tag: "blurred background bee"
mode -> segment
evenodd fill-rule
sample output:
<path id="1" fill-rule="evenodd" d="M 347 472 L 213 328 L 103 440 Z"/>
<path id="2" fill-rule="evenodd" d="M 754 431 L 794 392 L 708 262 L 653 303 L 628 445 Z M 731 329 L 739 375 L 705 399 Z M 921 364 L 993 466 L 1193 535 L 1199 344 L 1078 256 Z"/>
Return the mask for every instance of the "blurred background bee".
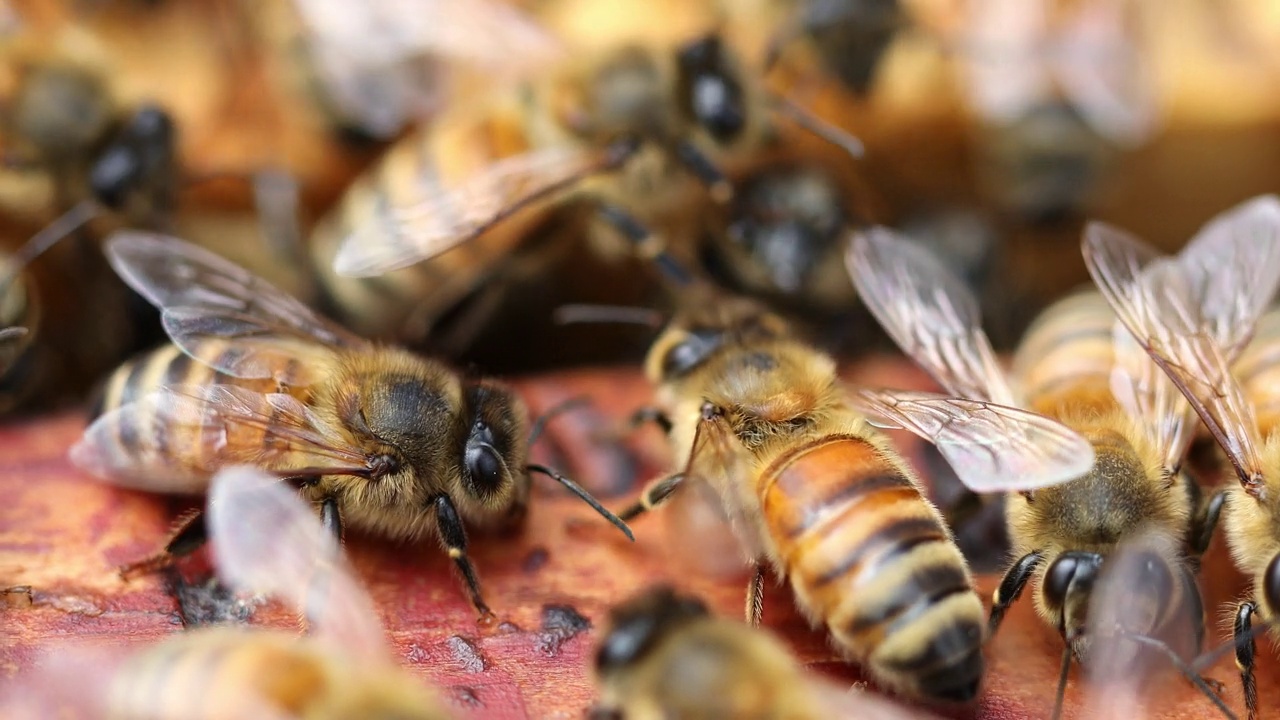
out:
<path id="1" fill-rule="evenodd" d="M 1251 580 L 1250 599 L 1238 603 L 1234 615 L 1234 642 L 1248 716 L 1255 719 L 1259 712 L 1254 673 L 1255 646 L 1252 629 L 1257 619 L 1270 626 L 1280 605 L 1280 538 L 1276 532 L 1274 494 L 1267 489 L 1280 463 L 1271 439 L 1271 371 L 1273 366 L 1275 317 L 1269 314 L 1264 331 L 1247 347 L 1259 316 L 1271 302 L 1280 281 L 1280 197 L 1265 196 L 1246 202 L 1213 220 L 1174 263 L 1132 235 L 1101 223 L 1090 223 L 1083 242 L 1086 263 L 1117 314 L 1191 404 L 1221 448 L 1240 483 L 1228 485 L 1224 522 L 1227 538 L 1237 565 Z M 1239 356 L 1239 367 L 1233 374 L 1232 365 Z"/>
<path id="2" fill-rule="evenodd" d="M 669 587 L 653 587 L 615 606 L 595 650 L 594 669 L 601 696 L 588 715 L 593 720 L 640 720 L 664 717 L 742 717 L 806 719 L 852 717 L 886 720 L 924 719 L 930 716 L 922 711 L 902 707 L 862 691 L 842 689 L 806 673 L 785 646 L 767 632 L 714 616 L 698 598 L 677 593 Z"/>
<path id="3" fill-rule="evenodd" d="M 377 346 L 316 315 L 302 303 L 219 256 L 172 237 L 120 231 L 108 243 L 108 257 L 123 279 L 160 309 L 172 342 L 125 364 L 110 377 L 92 413 L 94 419 L 70 458 L 87 472 L 125 486 L 161 492 L 201 492 L 216 469 L 229 464 L 253 463 L 295 483 L 309 500 L 320 506 L 321 523 L 338 537 L 348 524 L 391 539 L 416 540 L 436 534 L 459 570 L 477 612 L 486 621 L 493 619 L 467 551 L 466 524 L 488 527 L 517 525 L 525 517 L 531 473 L 540 472 L 562 483 L 630 537 L 630 530 L 581 488 L 551 468 L 525 462 L 531 428 L 526 408 L 511 389 L 495 381 L 466 379 L 444 365 L 393 347 Z M 206 524 L 197 512 L 184 518 L 160 553 L 121 568 L 124 575 L 154 570 L 199 547 L 206 537 Z"/>
<path id="4" fill-rule="evenodd" d="M 31 717 L 71 717 L 168 718 L 175 720 L 258 718 L 318 718 L 340 720 L 375 717 L 438 720 L 451 717 L 435 694 L 395 662 L 380 625 L 376 608 L 345 561 L 337 541 L 318 526 L 310 508 L 274 476 L 254 468 L 236 467 L 219 472 L 210 482 L 209 511 L 213 554 L 219 576 L 240 592 L 271 595 L 286 601 L 308 619 L 309 636 L 301 637 L 287 630 L 256 627 L 211 627 L 182 633 L 135 652 L 124 661 L 84 648 L 66 647 L 45 661 L 45 668 L 10 699 L 10 712 L 32 711 Z M 316 577 L 323 575 L 323 604 L 316 604 Z"/>
<path id="5" fill-rule="evenodd" d="M 1191 658 L 1198 654 L 1204 636 L 1203 603 L 1194 575 L 1217 521 L 1223 500 L 1221 494 L 1203 503 L 1199 486 L 1180 468 L 1190 439 L 1190 410 L 1148 357 L 1134 344 L 1099 292 L 1072 295 L 1047 309 L 1027 335 L 1014 358 L 1014 373 L 1021 396 L 1016 396 L 981 329 L 976 300 L 958 278 L 911 240 L 879 228 L 858 236 L 851 247 L 849 267 L 861 295 L 899 345 L 947 391 L 964 398 L 1008 404 L 1018 402 L 1080 432 L 1099 459 L 1092 468 L 1055 487 L 1007 496 L 1006 513 L 1016 561 L 1008 568 L 995 595 L 989 623 L 994 634 L 1009 607 L 1031 581 L 1037 613 L 1064 637 L 1063 682 L 1072 656 L 1086 665 L 1091 661 L 1090 598 L 1098 574 L 1117 545 L 1136 532 L 1162 535 L 1180 551 L 1158 572 L 1165 582 L 1132 589 L 1158 610 L 1152 630 L 1160 637 L 1176 637 L 1186 644 L 1170 655 Z M 1188 247 L 1188 257 L 1222 256 L 1249 242 L 1235 240 L 1246 218 L 1222 217 L 1218 230 Z M 1214 279 L 1232 287 L 1249 278 L 1224 273 Z M 1186 671 L 1203 692 L 1219 702 L 1198 674 Z M 1280 278 L 1278 266 L 1270 289 Z"/>

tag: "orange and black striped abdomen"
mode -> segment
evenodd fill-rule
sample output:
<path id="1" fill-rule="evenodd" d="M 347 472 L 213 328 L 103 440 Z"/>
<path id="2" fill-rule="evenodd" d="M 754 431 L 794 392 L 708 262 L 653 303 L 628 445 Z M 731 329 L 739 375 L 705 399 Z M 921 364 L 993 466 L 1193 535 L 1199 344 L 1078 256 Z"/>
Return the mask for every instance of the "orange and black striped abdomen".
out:
<path id="1" fill-rule="evenodd" d="M 918 695 L 941 700 L 966 701 L 975 695 L 982 673 L 983 610 L 966 565 L 935 508 L 927 502 L 914 482 L 867 441 L 853 436 L 834 436 L 815 441 L 778 459 L 765 474 L 761 497 L 769 532 L 803 610 L 825 623 L 841 648 L 871 671 L 882 684 Z"/>
<path id="2" fill-rule="evenodd" d="M 196 430 L 178 428 L 160 421 L 152 410 L 117 415 L 110 429 L 113 442 L 107 447 L 108 451 L 135 458 L 138 464 L 151 465 L 157 464 L 202 467 L 225 447 L 261 447 L 267 437 L 263 428 L 240 425 L 229 429 L 225 437 L 209 437 Z M 132 403 L 144 400 L 149 394 L 166 386 L 203 386 L 213 384 L 231 384 L 265 393 L 277 391 L 279 386 L 274 379 L 248 380 L 231 377 L 190 356 L 171 343 L 127 361 L 108 378 L 97 402 L 91 411 L 91 419 Z M 219 358 L 243 352 L 228 342 L 208 339 L 192 347 L 204 357 Z"/>
<path id="3" fill-rule="evenodd" d="M 1057 302 L 1041 313 L 1024 335 L 1015 353 L 1013 364 L 1013 374 L 1022 390 L 1028 408 L 1055 417 L 1066 407 L 1099 407 L 1112 405 L 1114 401 L 1110 388 L 1110 375 L 1114 365 L 1113 335 L 1116 319 L 1113 311 L 1098 291 L 1077 292 Z"/>

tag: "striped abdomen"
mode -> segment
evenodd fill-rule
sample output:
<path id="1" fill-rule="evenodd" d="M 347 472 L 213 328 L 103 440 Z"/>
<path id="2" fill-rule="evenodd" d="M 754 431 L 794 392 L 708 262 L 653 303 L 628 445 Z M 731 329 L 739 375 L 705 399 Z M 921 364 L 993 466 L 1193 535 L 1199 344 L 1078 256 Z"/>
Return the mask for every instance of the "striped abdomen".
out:
<path id="1" fill-rule="evenodd" d="M 333 271 L 333 261 L 343 241 L 359 229 L 381 241 L 412 229 L 399 228 L 394 207 L 414 206 L 428 189 L 454 187 L 500 160 L 527 151 L 528 145 L 516 118 L 498 116 L 477 122 L 460 119 L 426 125 L 393 145 L 377 163 L 354 182 L 334 208 L 317 225 L 311 237 L 311 251 L 316 270 L 337 313 L 361 335 L 419 341 L 432 321 L 471 291 L 524 240 L 543 214 L 538 212 L 520 214 L 445 253 L 409 267 L 368 278 L 343 277 Z M 448 223 L 449 205 L 423 209 L 429 222 Z M 510 202 L 510 198 L 486 195 L 475 200 L 486 205 Z"/>
<path id="2" fill-rule="evenodd" d="M 1267 438 L 1280 424 L 1280 308 L 1264 314 L 1258 321 L 1253 340 L 1232 366 L 1233 373 L 1240 383 L 1254 410 L 1261 435 Z"/>
<path id="3" fill-rule="evenodd" d="M 120 466 L 203 468 L 221 466 L 229 448 L 265 448 L 266 429 L 241 422 L 225 427 L 225 434 L 204 432 L 189 421 L 185 423 L 163 422 L 152 411 L 120 414 L 109 429 L 112 443 L 104 446 L 104 451 L 133 460 Z M 150 393 L 166 386 L 189 385 L 231 384 L 264 393 L 278 392 L 281 388 L 275 379 L 247 380 L 226 375 L 191 357 L 172 344 L 167 344 L 126 362 L 109 377 L 95 406 L 91 411 L 91 419 L 147 397 Z M 241 352 L 225 341 L 207 340 L 192 345 L 192 349 L 203 357 L 211 358 Z M 304 402 L 308 399 L 301 390 L 293 389 L 294 395 Z"/>
<path id="4" fill-rule="evenodd" d="M 781 457 L 764 473 L 761 498 L 769 532 L 801 606 L 809 616 L 822 619 L 842 649 L 869 670 L 881 683 L 915 696 L 963 702 L 975 696 L 983 670 L 982 654 L 984 611 L 964 561 L 936 510 L 922 495 L 916 484 L 867 441 L 853 436 L 834 436 L 818 440 Z"/>
<path id="5" fill-rule="evenodd" d="M 1114 364 L 1113 331 L 1116 321 L 1115 314 L 1098 291 L 1081 291 L 1060 300 L 1041 313 L 1024 335 L 1015 353 L 1013 364 L 1013 375 L 1022 392 L 1027 408 L 1052 416 L 1058 416 L 1064 407 L 1108 407 L 1114 404 L 1110 388 L 1110 375 Z"/>

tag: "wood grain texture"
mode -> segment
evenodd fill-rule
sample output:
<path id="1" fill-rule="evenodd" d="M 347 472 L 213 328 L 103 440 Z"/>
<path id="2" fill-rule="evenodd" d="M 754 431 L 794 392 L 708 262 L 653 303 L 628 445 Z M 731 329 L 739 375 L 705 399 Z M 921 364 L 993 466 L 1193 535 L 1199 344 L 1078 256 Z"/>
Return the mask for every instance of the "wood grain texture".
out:
<path id="1" fill-rule="evenodd" d="M 610 605 L 651 583 L 665 581 L 703 596 L 719 612 L 735 618 L 742 610 L 743 582 L 694 572 L 672 551 L 696 552 L 702 540 L 674 541 L 661 514 L 636 522 L 637 544 L 631 545 L 559 489 L 537 481 L 528 525 L 516 538 L 473 536 L 474 559 L 501 623 L 481 629 L 444 556 L 434 544 L 396 545 L 360 536 L 348 537 L 347 550 L 375 600 L 400 661 L 441 690 L 461 718 L 577 718 L 594 697 L 587 669 L 596 635 Z M 160 545 L 175 515 L 195 502 L 124 491 L 95 482 L 68 465 L 64 452 L 84 428 L 80 414 L 65 414 L 0 428 L 0 587 L 31 586 L 31 604 L 23 593 L 8 593 L 0 607 L 0 677 L 8 683 L 31 669 L 43 652 L 79 642 L 133 648 L 182 630 L 184 620 L 162 577 L 121 582 L 114 567 Z M 562 467 L 616 507 L 667 462 L 658 433 L 644 430 L 622 446 L 589 440 L 601 428 L 620 421 L 648 398 L 648 387 L 634 370 L 618 369 L 540 377 L 516 383 L 536 413 L 577 394 L 592 397 L 594 408 L 554 420 L 536 455 Z M 945 713 L 950 717 L 992 719 L 1048 717 L 1062 644 L 1054 631 L 1038 622 L 1025 596 L 988 648 L 989 671 L 982 699 L 972 708 Z M 771 586 L 766 595 L 765 624 L 785 638 L 807 666 L 842 681 L 856 680 L 857 672 L 834 657 L 821 633 L 810 631 L 796 612 L 785 587 Z M 1217 538 L 1205 563 L 1211 621 L 1244 586 Z M 1174 676 L 1161 689 L 1150 717 L 1168 720 L 1214 716 L 1207 701 Z M 873 360 L 853 368 L 852 379 L 871 384 L 924 387 L 927 383 L 899 361 Z M 1280 662 L 1268 641 L 1260 642 L 1259 681 L 1264 711 L 1280 712 Z M 1229 704 L 1242 707 L 1231 660 L 1223 660 L 1209 674 L 1227 684 Z M 270 605 L 258 608 L 250 622 L 291 627 L 292 614 Z M 1073 672 L 1067 717 L 1085 717 L 1075 707 L 1084 696 Z M 183 575 L 197 581 L 207 569 L 198 556 L 183 563 Z M 982 593 L 988 598 L 997 578 L 981 576 Z"/>

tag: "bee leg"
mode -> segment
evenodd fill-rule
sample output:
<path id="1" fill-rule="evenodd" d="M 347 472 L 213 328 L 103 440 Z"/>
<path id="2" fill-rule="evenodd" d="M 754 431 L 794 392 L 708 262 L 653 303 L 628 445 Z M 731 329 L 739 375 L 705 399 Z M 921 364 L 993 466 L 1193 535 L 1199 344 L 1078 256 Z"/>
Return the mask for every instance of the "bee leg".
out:
<path id="1" fill-rule="evenodd" d="M 1254 662 L 1256 645 L 1251 633 L 1256 604 L 1249 602 L 1242 602 L 1237 608 L 1233 636 L 1235 643 L 1236 664 L 1239 670 L 1248 719 L 1257 720 L 1257 691 L 1254 673 Z"/>
<path id="2" fill-rule="evenodd" d="M 668 499 L 684 479 L 684 473 L 680 472 L 660 478 L 646 486 L 639 499 L 635 503 L 615 514 L 623 521 L 627 522 L 655 508 Z"/>
<path id="3" fill-rule="evenodd" d="M 1036 550 L 1018 559 L 1006 572 L 993 597 L 993 603 L 988 622 L 988 638 L 994 635 L 1005 614 L 1010 606 L 1018 599 L 1030 578 L 1043 560 L 1043 556 Z"/>
<path id="4" fill-rule="evenodd" d="M 692 277 L 688 269 L 680 262 L 666 251 L 663 241 L 627 211 L 611 203 L 599 201 L 596 208 L 601 218 L 623 236 L 635 249 L 638 256 L 652 261 L 667 278 L 679 285 L 689 285 L 692 281 Z"/>
<path id="5" fill-rule="evenodd" d="M 207 540 L 207 532 L 203 517 L 203 510 L 196 509 L 180 517 L 175 523 L 169 539 L 160 551 L 143 559 L 121 566 L 119 572 L 121 578 L 127 580 L 135 576 L 154 572 L 170 565 L 177 559 L 193 552 L 201 547 Z"/>
<path id="6" fill-rule="evenodd" d="M 1165 655 L 1176 668 L 1199 690 L 1214 703 L 1224 716 L 1234 720 L 1235 714 L 1228 708 L 1219 695 L 1223 689 L 1220 683 L 1204 677 L 1199 674 L 1186 662 L 1166 643 L 1159 639 L 1137 633 L 1123 633 L 1124 637 L 1142 646 L 1153 649 Z"/>
<path id="7" fill-rule="evenodd" d="M 437 523 L 442 541 L 449 556 L 454 562 L 463 577 L 472 603 L 479 615 L 482 623 L 487 623 L 493 621 L 494 615 L 483 599 L 479 581 L 475 569 L 467 555 L 467 540 L 464 527 L 452 502 L 447 495 L 438 495 L 431 502 L 435 511 Z"/>
<path id="8" fill-rule="evenodd" d="M 753 561 L 751 567 L 752 571 L 748 583 L 746 599 L 746 622 L 752 627 L 759 627 L 762 621 L 763 609 L 764 575 L 764 566 L 758 561 Z"/>
<path id="9" fill-rule="evenodd" d="M 1198 556 L 1206 552 L 1217 526 L 1221 512 L 1227 497 L 1227 493 L 1224 489 L 1214 494 L 1203 504 L 1194 521 L 1191 548 L 1194 555 Z"/>

